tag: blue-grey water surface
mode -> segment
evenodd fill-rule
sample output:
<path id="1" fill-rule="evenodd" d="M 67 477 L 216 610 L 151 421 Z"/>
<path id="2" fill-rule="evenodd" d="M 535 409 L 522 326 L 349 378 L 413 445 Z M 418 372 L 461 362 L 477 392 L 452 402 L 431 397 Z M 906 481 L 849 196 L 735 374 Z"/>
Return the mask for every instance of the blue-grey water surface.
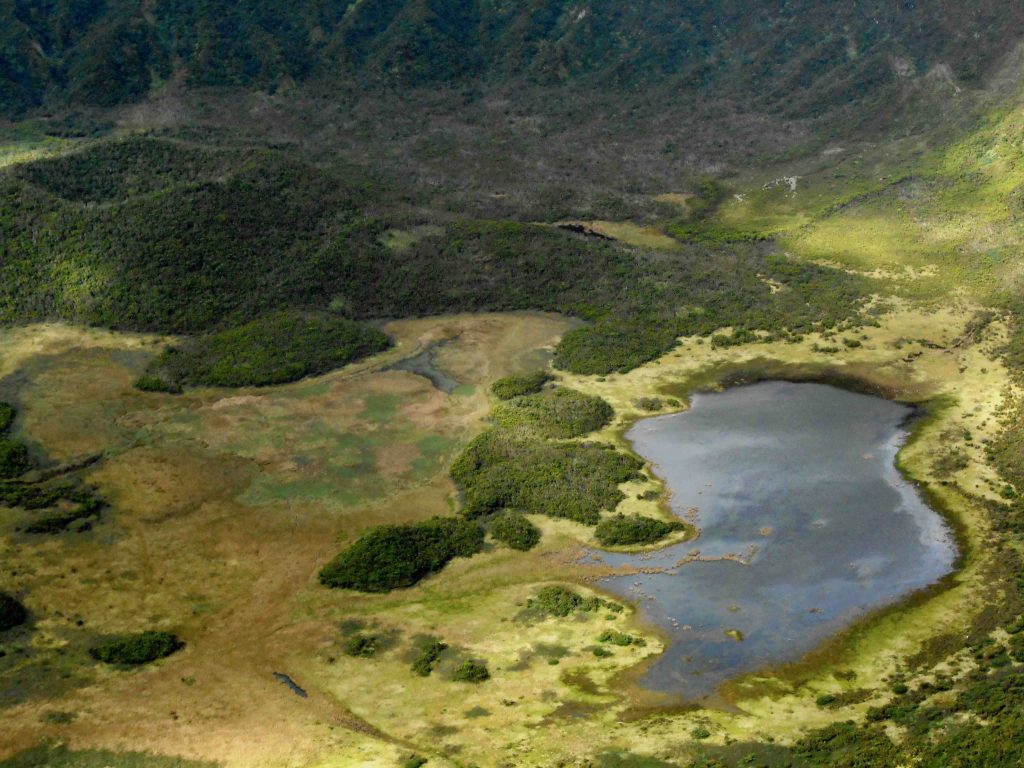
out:
<path id="1" fill-rule="evenodd" d="M 604 586 L 638 603 L 645 618 L 665 628 L 673 642 L 642 679 L 643 686 L 697 701 L 731 677 L 776 663 L 796 660 L 870 610 L 884 606 L 937 581 L 953 569 L 957 552 L 951 531 L 895 467 L 895 456 L 907 433 L 903 425 L 911 410 L 904 405 L 823 385 L 771 382 L 694 396 L 689 412 L 641 420 L 627 434 L 639 454 L 650 460 L 671 491 L 671 508 L 681 516 L 693 515 L 702 532 L 698 539 L 645 556 L 602 553 L 605 563 L 665 569 L 669 572 L 610 578 Z M 676 565 L 697 550 L 701 559 Z M 727 555 L 743 561 L 715 560 Z"/>

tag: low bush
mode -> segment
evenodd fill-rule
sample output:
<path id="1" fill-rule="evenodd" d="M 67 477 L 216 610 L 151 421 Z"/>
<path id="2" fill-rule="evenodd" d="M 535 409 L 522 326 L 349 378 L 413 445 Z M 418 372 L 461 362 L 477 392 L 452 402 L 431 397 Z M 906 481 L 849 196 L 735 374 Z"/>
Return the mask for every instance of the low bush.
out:
<path id="1" fill-rule="evenodd" d="M 346 654 L 350 656 L 368 658 L 374 656 L 377 650 L 378 638 L 374 636 L 361 634 L 356 634 L 346 640 L 345 647 Z"/>
<path id="2" fill-rule="evenodd" d="M 174 392 L 184 386 L 204 385 L 225 387 L 262 386 L 286 383 L 310 376 L 323 374 L 388 348 L 390 340 L 384 333 L 359 323 L 329 313 L 288 310 L 271 313 L 243 325 L 198 337 L 180 347 L 172 347 L 159 356 L 137 383 L 141 390 Z"/>
<path id="3" fill-rule="evenodd" d="M 662 410 L 665 405 L 665 401 L 657 397 L 640 397 L 634 403 L 637 408 L 650 412 L 654 412 Z"/>
<path id="4" fill-rule="evenodd" d="M 505 377 L 494 382 L 491 388 L 494 395 L 501 400 L 508 400 L 521 396 L 535 394 L 541 391 L 546 383 L 552 380 L 551 374 L 543 370 L 539 370 L 532 373 Z"/>
<path id="5" fill-rule="evenodd" d="M 16 598 L 4 592 L 0 592 L 0 632 L 2 632 L 24 624 L 28 616 L 26 609 Z"/>
<path id="6" fill-rule="evenodd" d="M 42 518 L 31 523 L 24 528 L 24 532 L 31 534 L 57 534 L 67 530 L 74 524 L 80 521 L 88 521 L 99 517 L 103 509 L 103 502 L 96 498 L 89 498 L 68 511 L 60 511 Z M 88 530 L 92 522 L 86 522 L 79 526 L 79 530 Z"/>
<path id="7" fill-rule="evenodd" d="M 133 666 L 142 665 L 168 656 L 185 646 L 173 633 L 157 631 L 145 631 L 140 633 L 113 638 L 89 649 L 90 655 L 97 660 L 110 664 Z"/>
<path id="8" fill-rule="evenodd" d="M 18 441 L 4 438 L 0 440 L 0 479 L 10 479 L 18 477 L 31 469 L 32 467 L 27 448 L 24 444 Z"/>
<path id="9" fill-rule="evenodd" d="M 611 629 L 605 629 L 598 637 L 599 642 L 625 647 L 630 645 L 643 646 L 645 643 L 642 638 L 637 638 L 625 633 Z"/>
<path id="10" fill-rule="evenodd" d="M 485 681 L 491 677 L 486 662 L 474 660 L 466 660 L 452 671 L 452 680 L 457 681 L 475 683 L 479 683 Z"/>
<path id="11" fill-rule="evenodd" d="M 439 661 L 441 655 L 448 647 L 448 645 L 433 638 L 426 638 L 420 645 L 418 649 L 417 655 L 412 664 L 412 669 L 417 675 L 425 677 L 429 676 Z"/>
<path id="12" fill-rule="evenodd" d="M 655 543 L 671 533 L 685 528 L 684 524 L 678 521 L 666 522 L 640 515 L 627 516 L 619 514 L 604 519 L 597 526 L 595 530 L 595 536 L 602 545 L 609 546 L 624 546 Z"/>
<path id="13" fill-rule="evenodd" d="M 491 534 L 497 540 L 516 550 L 525 551 L 532 549 L 539 542 L 541 537 L 540 530 L 534 525 L 522 514 L 510 511 L 506 511 L 498 515 L 493 522 L 491 528 Z"/>
<path id="14" fill-rule="evenodd" d="M 324 586 L 378 593 L 412 586 L 430 574 L 440 570 L 455 557 L 468 557 L 478 552 L 484 541 L 484 529 L 475 521 L 457 518 L 434 518 L 423 523 L 397 526 L 381 526 L 368 532 L 321 570 L 320 581 Z"/>
<path id="15" fill-rule="evenodd" d="M 527 609 L 535 614 L 547 616 L 565 617 L 577 611 L 586 612 L 592 612 L 604 607 L 615 612 L 622 611 L 622 606 L 616 603 L 612 603 L 595 596 L 586 598 L 574 591 L 563 586 L 554 585 L 543 588 L 532 598 L 527 601 Z"/>
<path id="16" fill-rule="evenodd" d="M 182 386 L 175 382 L 166 380 L 159 375 L 151 374 L 143 374 L 135 381 L 135 387 L 139 390 L 145 392 L 160 392 L 172 394 L 180 394 L 183 390 Z"/>
<path id="17" fill-rule="evenodd" d="M 569 389 L 559 388 L 530 395 L 520 396 L 503 403 L 494 410 L 493 419 L 499 426 L 508 428 L 525 427 L 546 438 L 557 439 L 575 438 L 600 429 L 608 424 L 614 416 L 614 409 L 600 397 L 585 394 Z"/>
<path id="18" fill-rule="evenodd" d="M 564 617 L 581 607 L 584 598 L 576 592 L 561 586 L 549 586 L 541 589 L 539 593 L 530 601 L 530 605 L 550 615 Z"/>

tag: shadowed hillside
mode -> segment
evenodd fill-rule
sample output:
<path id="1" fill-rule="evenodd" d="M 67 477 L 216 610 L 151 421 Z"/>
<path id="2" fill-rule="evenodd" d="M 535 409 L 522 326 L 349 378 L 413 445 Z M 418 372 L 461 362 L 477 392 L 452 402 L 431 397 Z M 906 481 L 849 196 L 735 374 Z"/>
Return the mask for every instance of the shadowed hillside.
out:
<path id="1" fill-rule="evenodd" d="M 325 79 L 380 87 L 481 82 L 490 86 L 518 82 L 627 91 L 663 83 L 666 95 L 732 99 L 749 111 L 771 111 L 802 118 L 849 112 L 859 104 L 886 111 L 881 103 L 908 92 L 917 79 L 933 77 L 971 86 L 987 74 L 1024 31 L 1024 7 L 1008 0 L 968 3 L 865 0 L 842 3 L 723 0 L 704 2 L 645 0 L 626 4 L 610 0 L 501 3 L 490 0 L 302 0 L 284 5 L 273 0 L 239 3 L 222 0 L 166 0 L 151 7 L 137 1 L 15 0 L 0 11 L 0 109 L 10 116 L 43 105 L 72 103 L 108 106 L 145 97 L 171 80 L 194 86 L 240 85 L 272 90 L 286 81 Z"/>

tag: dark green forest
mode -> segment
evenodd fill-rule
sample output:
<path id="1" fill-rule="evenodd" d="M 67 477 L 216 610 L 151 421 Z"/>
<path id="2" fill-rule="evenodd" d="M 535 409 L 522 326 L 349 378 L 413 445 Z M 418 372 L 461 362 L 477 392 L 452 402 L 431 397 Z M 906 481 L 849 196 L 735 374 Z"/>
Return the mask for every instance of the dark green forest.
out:
<path id="1" fill-rule="evenodd" d="M 284 6 L 272 0 L 235 3 L 224 0 L 163 0 L 151 12 L 134 0 L 12 0 L 0 9 L 0 110 L 11 116 L 55 102 L 106 106 L 143 98 L 181 75 L 190 86 L 244 86 L 274 90 L 285 82 L 324 78 L 371 88 L 478 82 L 496 85 L 515 81 L 624 89 L 664 84 L 672 90 L 712 91 L 724 98 L 755 94 L 752 108 L 784 110 L 797 117 L 844 111 L 898 93 L 901 85 L 890 64 L 893 56 L 906 60 L 911 73 L 924 74 L 937 64 L 949 65 L 957 78 L 967 82 L 981 79 L 1024 30 L 1024 9 L 1013 3 L 891 2 L 872 0 L 836 4 L 802 0 L 784 3 L 732 0 L 617 3 L 603 0 L 582 5 L 564 0 L 507 4 L 483 0 L 384 0 L 365 4 L 341 0 L 301 0 Z"/>

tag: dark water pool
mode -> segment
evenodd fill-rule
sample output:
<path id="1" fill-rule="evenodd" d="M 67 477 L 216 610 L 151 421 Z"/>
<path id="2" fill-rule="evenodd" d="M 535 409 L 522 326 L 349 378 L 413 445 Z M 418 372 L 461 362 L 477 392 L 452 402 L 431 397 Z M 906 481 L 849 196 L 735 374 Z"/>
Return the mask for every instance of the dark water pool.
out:
<path id="1" fill-rule="evenodd" d="M 904 424 L 911 411 L 907 406 L 822 385 L 770 382 L 694 397 L 691 411 L 637 422 L 628 436 L 639 453 L 652 461 L 672 493 L 671 505 L 680 516 L 693 516 L 702 533 L 698 539 L 647 556 L 602 554 L 606 563 L 664 569 L 668 572 L 611 578 L 604 585 L 626 598 L 638 601 L 645 618 L 666 628 L 674 642 L 643 678 L 644 686 L 698 700 L 706 697 L 727 679 L 774 663 L 796 660 L 870 610 L 884 606 L 939 580 L 953 569 L 957 552 L 951 531 L 894 466 L 895 455 L 906 436 Z"/>

